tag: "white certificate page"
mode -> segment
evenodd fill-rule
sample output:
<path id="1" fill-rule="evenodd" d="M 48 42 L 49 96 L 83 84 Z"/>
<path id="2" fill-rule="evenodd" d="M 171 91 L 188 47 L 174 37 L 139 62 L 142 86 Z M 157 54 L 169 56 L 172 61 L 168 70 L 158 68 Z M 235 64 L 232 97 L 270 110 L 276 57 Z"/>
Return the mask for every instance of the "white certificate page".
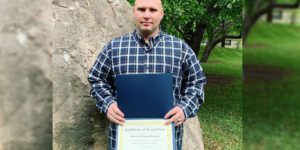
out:
<path id="1" fill-rule="evenodd" d="M 117 132 L 117 150 L 173 150 L 175 149 L 174 140 L 174 126 L 171 124 L 166 126 L 165 123 L 166 121 L 163 119 L 136 119 L 132 120 L 126 120 L 125 125 L 123 126 L 118 125 Z"/>

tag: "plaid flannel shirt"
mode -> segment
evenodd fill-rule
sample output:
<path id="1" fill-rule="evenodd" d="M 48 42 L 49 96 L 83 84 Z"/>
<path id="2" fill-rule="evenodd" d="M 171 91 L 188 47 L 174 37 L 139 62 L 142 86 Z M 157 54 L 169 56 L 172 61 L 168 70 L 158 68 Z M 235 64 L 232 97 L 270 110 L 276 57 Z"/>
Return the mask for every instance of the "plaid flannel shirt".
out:
<path id="1" fill-rule="evenodd" d="M 88 76 L 88 79 L 92 87 L 90 93 L 92 97 L 96 99 L 96 106 L 101 112 L 106 113 L 110 104 L 117 101 L 115 97 L 115 87 L 114 82 L 116 75 L 123 74 L 145 74 L 168 73 L 173 73 L 173 88 L 174 104 L 182 108 L 186 118 L 194 117 L 199 109 L 200 106 L 204 100 L 204 84 L 207 83 L 199 61 L 197 57 L 189 46 L 182 40 L 170 35 L 165 34 L 160 31 L 158 35 L 150 38 L 148 44 L 143 40 L 136 30 L 134 32 L 114 39 L 107 44 L 99 55 Z M 116 142 L 116 125 L 110 122 L 109 133 L 110 148 L 114 149 Z M 176 133 L 175 134 L 177 147 L 178 146 L 182 145 L 183 125 L 181 125 L 175 128 Z"/>

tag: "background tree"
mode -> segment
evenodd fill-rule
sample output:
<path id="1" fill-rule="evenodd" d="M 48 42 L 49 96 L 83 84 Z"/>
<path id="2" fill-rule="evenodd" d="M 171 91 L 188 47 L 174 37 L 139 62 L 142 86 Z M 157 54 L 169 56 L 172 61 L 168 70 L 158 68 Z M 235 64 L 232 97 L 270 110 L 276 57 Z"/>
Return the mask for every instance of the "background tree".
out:
<path id="1" fill-rule="evenodd" d="M 207 41 L 202 56 L 201 61 L 206 63 L 211 52 L 218 43 L 225 40 L 226 37 L 237 38 L 241 38 L 242 22 L 242 4 L 241 0 L 164 0 L 163 3 L 165 15 L 161 25 L 162 30 L 168 33 L 176 36 L 181 38 L 185 40 L 197 55 L 199 55 L 200 45 L 204 40 Z M 130 3 L 133 4 L 135 0 L 129 0 Z"/>
<path id="2" fill-rule="evenodd" d="M 206 12 L 205 10 L 204 16 L 205 20 L 204 21 L 206 25 L 207 41 L 207 43 L 204 49 L 201 60 L 203 62 L 207 62 L 208 59 L 210 54 L 217 44 L 223 41 L 223 44 L 226 38 L 241 38 L 242 22 L 242 4 L 240 0 L 205 0 L 201 2 L 204 3 L 206 7 Z"/>
<path id="3" fill-rule="evenodd" d="M 245 11 L 243 30 L 243 39 L 245 44 L 249 32 L 251 29 L 251 28 L 257 21 L 262 15 L 267 14 L 267 20 L 268 22 L 272 22 L 272 12 L 274 8 L 286 8 L 288 9 L 299 8 L 300 0 L 250 0 L 245 0 L 244 3 L 245 8 L 244 11 Z"/>

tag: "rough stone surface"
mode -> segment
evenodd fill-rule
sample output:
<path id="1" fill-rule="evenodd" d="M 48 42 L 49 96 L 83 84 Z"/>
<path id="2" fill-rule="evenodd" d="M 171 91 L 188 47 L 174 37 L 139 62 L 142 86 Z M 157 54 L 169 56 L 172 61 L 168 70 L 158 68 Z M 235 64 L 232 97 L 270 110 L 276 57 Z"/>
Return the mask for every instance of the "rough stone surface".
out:
<path id="1" fill-rule="evenodd" d="M 52 149 L 52 64 L 51 33 L 51 1 L 46 1 L 34 0 L 30 1 L 18 0 L 1 0 L 0 3 L 0 88 L 0 149 L 9 150 L 13 150 Z"/>
<path id="2" fill-rule="evenodd" d="M 90 97 L 89 92 L 90 88 L 87 79 L 88 72 L 104 45 L 113 38 L 131 32 L 134 28 L 134 24 L 132 20 L 132 7 L 124 0 L 103 0 L 99 1 L 95 0 L 53 0 L 53 45 L 55 50 L 53 57 L 53 128 L 54 140 L 53 149 L 97 149 L 104 150 L 107 146 L 107 119 L 96 109 L 95 104 Z"/>
<path id="3" fill-rule="evenodd" d="M 185 121 L 184 126 L 183 144 L 183 150 L 204 150 L 203 138 L 202 137 L 202 132 L 199 121 L 197 115 L 196 117 L 190 118 Z"/>

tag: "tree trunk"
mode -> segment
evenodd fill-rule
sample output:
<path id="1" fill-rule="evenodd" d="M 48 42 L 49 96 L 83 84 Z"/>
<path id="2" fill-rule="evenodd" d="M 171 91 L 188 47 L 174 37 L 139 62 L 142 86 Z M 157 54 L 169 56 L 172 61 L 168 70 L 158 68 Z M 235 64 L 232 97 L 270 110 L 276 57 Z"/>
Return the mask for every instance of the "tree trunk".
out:
<path id="1" fill-rule="evenodd" d="M 272 7 L 269 7 L 268 6 L 267 15 L 267 21 L 268 23 L 272 23 L 273 13 L 273 7 L 272 6 L 274 5 L 274 0 L 270 0 L 269 5 L 270 6 Z"/>
<path id="2" fill-rule="evenodd" d="M 262 15 L 266 14 L 271 6 L 269 6 L 257 12 L 255 15 L 251 16 L 251 14 L 246 14 L 244 18 L 245 18 L 243 22 L 244 22 L 243 27 L 243 44 L 245 44 L 249 33 L 252 27 Z"/>
<path id="3" fill-rule="evenodd" d="M 220 39 L 214 40 L 209 40 L 206 46 L 205 47 L 204 51 L 203 52 L 202 59 L 201 57 L 201 62 L 207 62 L 212 50 L 213 50 L 218 43 L 222 41 L 222 40 L 225 36 L 221 37 Z"/>
<path id="4" fill-rule="evenodd" d="M 207 62 L 212 49 L 212 44 L 211 43 L 213 42 L 209 41 L 205 47 L 203 53 L 201 60 L 201 62 Z"/>
<path id="5" fill-rule="evenodd" d="M 247 40 L 248 35 L 250 30 L 252 26 L 252 24 L 250 18 L 246 18 L 246 16 L 243 22 L 243 32 L 242 30 L 243 34 L 242 32 L 243 38 L 243 47 L 244 45 Z"/>
<path id="6" fill-rule="evenodd" d="M 221 48 L 222 46 L 224 49 L 225 45 L 225 38 L 226 37 L 222 38 L 221 44 Z"/>
<path id="7" fill-rule="evenodd" d="M 192 38 L 189 40 L 187 40 L 187 44 L 193 49 L 194 53 L 198 56 L 199 51 L 201 42 L 204 35 L 205 28 L 206 28 L 205 24 L 199 23 L 196 28 L 196 31 L 192 34 Z"/>
<path id="8" fill-rule="evenodd" d="M 206 45 L 204 50 L 203 53 L 201 60 L 201 62 L 207 62 L 212 49 L 212 44 L 208 43 L 206 44 L 208 45 Z"/>
<path id="9" fill-rule="evenodd" d="M 223 47 L 224 49 L 225 45 L 225 38 L 224 36 L 221 40 L 221 47 Z M 225 31 L 225 21 L 223 19 L 222 24 L 222 30 Z"/>
<path id="10" fill-rule="evenodd" d="M 267 13 L 267 21 L 268 23 L 272 23 L 272 16 L 273 18 L 272 14 L 273 10 L 274 9 L 270 8 Z"/>

